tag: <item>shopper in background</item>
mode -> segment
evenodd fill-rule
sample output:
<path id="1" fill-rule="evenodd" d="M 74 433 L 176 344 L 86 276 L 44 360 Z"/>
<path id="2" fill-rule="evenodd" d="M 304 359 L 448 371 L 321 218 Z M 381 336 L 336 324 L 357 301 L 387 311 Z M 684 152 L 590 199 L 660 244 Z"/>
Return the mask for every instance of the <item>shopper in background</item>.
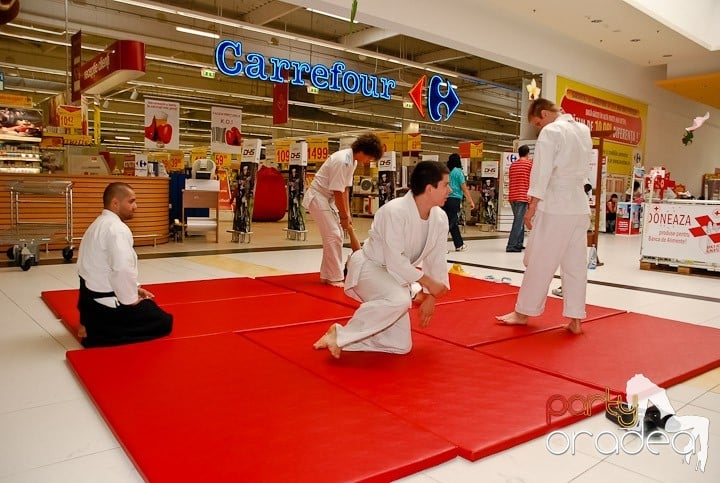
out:
<path id="1" fill-rule="evenodd" d="M 441 208 L 450 194 L 448 169 L 442 164 L 431 161 L 423 161 L 417 164 L 411 175 L 410 190 L 405 196 L 391 200 L 377 211 L 367 239 L 360 250 L 353 253 L 348 263 L 348 275 L 345 284 L 346 294 L 362 303 L 345 327 L 334 323 L 314 345 L 314 349 L 328 349 L 333 357 L 339 358 L 342 351 L 371 351 L 404 354 L 410 351 L 412 345 L 409 310 L 414 300 L 419 305 L 420 325 L 426 328 L 434 311 L 435 299 L 445 294 L 450 287 L 446 258 L 448 220 Z M 415 268 L 422 263 L 422 270 Z"/>
<path id="2" fill-rule="evenodd" d="M 135 193 L 130 185 L 118 181 L 107 185 L 103 195 L 104 210 L 89 227 L 82 238 L 79 249 L 77 265 L 80 278 L 80 294 L 78 304 L 81 327 L 79 335 L 84 347 L 108 346 L 150 340 L 167 335 L 171 332 L 173 317 L 157 306 L 152 293 L 140 287 L 138 281 L 137 256 L 133 248 L 133 235 L 126 222 L 132 218 L 137 207 Z"/>
<path id="3" fill-rule="evenodd" d="M 532 165 L 532 161 L 528 157 L 530 151 L 528 145 L 523 145 L 518 148 L 519 159 L 511 164 L 509 170 L 509 199 L 513 213 L 513 223 L 506 248 L 506 252 L 521 252 L 524 248 L 524 238 L 525 232 L 524 219 L 528 206 L 528 195 L 530 176 Z"/>
<path id="4" fill-rule="evenodd" d="M 557 269 L 561 267 L 564 308 L 563 315 L 571 320 L 566 329 L 574 334 L 582 334 L 581 319 L 586 318 L 585 303 L 587 279 L 587 230 L 590 211 L 586 194 L 583 189 L 592 148 L 592 141 L 589 128 L 585 124 L 575 121 L 571 115 L 561 113 L 560 109 L 548 100 L 540 98 L 531 103 L 528 113 L 528 120 L 540 130 L 535 148 L 528 195 L 530 200 L 524 223 L 531 231 L 524 260 L 527 267 L 513 312 L 496 317 L 504 325 L 526 325 L 530 316 L 540 315 L 544 310 L 549 286 Z"/>
<path id="5" fill-rule="evenodd" d="M 614 234 L 615 232 L 617 212 L 618 196 L 614 192 L 606 204 L 606 232 Z"/>
<path id="6" fill-rule="evenodd" d="M 449 156 L 447 166 L 450 171 L 449 180 L 450 187 L 452 191 L 447 200 L 442 208 L 447 215 L 449 224 L 449 231 L 453 240 L 455 251 L 464 251 L 468 248 L 464 243 L 460 230 L 458 221 L 459 213 L 462 208 L 463 196 L 468 199 L 471 209 L 475 208 L 474 202 L 467 187 L 466 178 L 462 168 L 460 156 L 455 152 Z"/>
<path id="7" fill-rule="evenodd" d="M 365 165 L 382 157 L 383 153 L 382 142 L 374 133 L 360 135 L 350 148 L 340 150 L 329 157 L 321 166 L 304 196 L 303 207 L 309 210 L 318 227 L 322 241 L 323 253 L 320 271 L 320 282 L 339 287 L 343 287 L 343 262 L 342 258 L 343 230 L 352 231 L 353 229 L 350 213 L 349 190 L 353 183 L 353 175 L 358 162 Z M 360 247 L 352 247 L 354 251 Z"/>

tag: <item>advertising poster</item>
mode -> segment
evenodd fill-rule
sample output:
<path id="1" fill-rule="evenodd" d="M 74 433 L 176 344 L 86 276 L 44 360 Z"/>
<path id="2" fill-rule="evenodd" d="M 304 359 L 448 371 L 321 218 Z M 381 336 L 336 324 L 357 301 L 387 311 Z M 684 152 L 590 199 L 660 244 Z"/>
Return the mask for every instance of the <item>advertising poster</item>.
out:
<path id="1" fill-rule="evenodd" d="M 642 238 L 642 256 L 662 258 L 672 260 L 679 260 L 686 264 L 698 263 L 716 265 L 720 264 L 720 204 L 674 203 L 647 203 L 644 218 Z"/>
<path id="2" fill-rule="evenodd" d="M 385 153 L 378 161 L 378 206 L 382 206 L 387 202 L 395 198 L 395 180 L 397 164 L 396 161 L 396 151 L 385 152 Z"/>
<path id="3" fill-rule="evenodd" d="M 166 149 L 175 150 L 179 150 L 179 103 L 156 99 L 149 99 L 145 98 L 145 127 L 144 131 L 145 143 L 145 148 L 149 150 Z"/>
<path id="4" fill-rule="evenodd" d="M 496 225 L 498 212 L 498 193 L 499 169 L 499 165 L 498 161 L 483 161 L 481 164 L 481 188 L 480 186 L 483 208 L 481 218 L 483 224 L 492 225 Z"/>
<path id="5" fill-rule="evenodd" d="M 308 152 L 306 142 L 297 142 L 290 145 L 290 155 L 288 179 L 288 230 L 297 231 L 305 231 L 304 209 L 302 206 L 302 202 L 304 194 L 305 174 L 307 166 Z"/>
<path id="6" fill-rule="evenodd" d="M 615 131 L 605 138 L 603 155 L 607 156 L 607 174 L 631 176 L 633 167 L 643 165 L 647 126 L 647 105 L 637 101 L 558 76 L 557 81 L 557 103 L 562 109 L 590 127 L 591 131 Z"/>
<path id="7" fill-rule="evenodd" d="M 211 142 L 210 147 L 212 152 L 217 153 L 241 154 L 242 150 L 242 110 L 216 106 L 211 107 Z"/>
<path id="8" fill-rule="evenodd" d="M 251 224 L 253 212 L 257 173 L 259 164 L 261 149 L 261 141 L 258 139 L 247 139 L 243 141 L 242 152 L 242 156 L 239 170 L 237 178 L 237 187 L 234 194 L 234 199 L 235 211 L 233 221 L 233 231 L 245 233 L 251 233 Z"/>
<path id="9" fill-rule="evenodd" d="M 640 222 L 642 205 L 638 203 L 619 202 L 617 206 L 616 219 L 616 235 L 636 235 L 640 233 Z"/>

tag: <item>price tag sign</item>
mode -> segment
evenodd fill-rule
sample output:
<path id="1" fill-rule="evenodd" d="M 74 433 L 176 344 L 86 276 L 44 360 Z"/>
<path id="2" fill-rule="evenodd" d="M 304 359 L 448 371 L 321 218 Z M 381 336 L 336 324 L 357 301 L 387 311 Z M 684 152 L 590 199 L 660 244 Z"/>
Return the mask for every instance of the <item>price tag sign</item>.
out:
<path id="1" fill-rule="evenodd" d="M 276 163 L 289 163 L 290 159 L 290 142 L 281 142 L 276 142 Z"/>
<path id="2" fill-rule="evenodd" d="M 328 138 L 307 138 L 308 150 L 308 162 L 313 163 L 324 162 L 329 156 Z"/>
<path id="3" fill-rule="evenodd" d="M 169 157 L 168 162 L 166 168 L 168 172 L 180 172 L 184 170 L 184 155 L 183 151 L 169 151 Z"/>
<path id="4" fill-rule="evenodd" d="M 218 168 L 222 168 L 227 167 L 230 165 L 231 161 L 231 155 L 226 153 L 214 153 L 214 160 L 217 167 Z"/>
<path id="5" fill-rule="evenodd" d="M 77 106 L 61 105 L 57 109 L 59 127 L 74 129 L 82 129 L 82 108 Z"/>

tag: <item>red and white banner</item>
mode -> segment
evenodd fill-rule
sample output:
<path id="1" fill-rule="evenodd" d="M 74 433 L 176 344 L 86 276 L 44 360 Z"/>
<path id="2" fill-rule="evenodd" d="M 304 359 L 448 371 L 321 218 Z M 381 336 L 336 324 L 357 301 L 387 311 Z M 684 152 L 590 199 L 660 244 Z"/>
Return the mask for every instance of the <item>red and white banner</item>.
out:
<path id="1" fill-rule="evenodd" d="M 645 204 L 642 240 L 642 256 L 663 258 L 685 262 L 693 262 L 720 265 L 720 203 L 684 202 L 668 202 L 664 203 L 649 203 Z"/>
<path id="2" fill-rule="evenodd" d="M 145 98 L 145 148 L 149 150 L 165 149 L 174 150 L 179 150 L 179 103 L 156 99 L 149 99 Z"/>
<path id="3" fill-rule="evenodd" d="M 241 128 L 242 118 L 242 110 L 238 109 L 215 106 L 211 107 L 211 140 L 210 147 L 212 152 L 219 153 L 242 154 L 242 132 Z"/>
<path id="4" fill-rule="evenodd" d="M 641 142 L 643 126 L 639 110 L 573 90 L 568 89 L 560 102 L 563 110 L 589 126 L 592 131 L 605 131 L 614 130 L 613 134 L 604 140 L 628 145 L 637 146 Z"/>

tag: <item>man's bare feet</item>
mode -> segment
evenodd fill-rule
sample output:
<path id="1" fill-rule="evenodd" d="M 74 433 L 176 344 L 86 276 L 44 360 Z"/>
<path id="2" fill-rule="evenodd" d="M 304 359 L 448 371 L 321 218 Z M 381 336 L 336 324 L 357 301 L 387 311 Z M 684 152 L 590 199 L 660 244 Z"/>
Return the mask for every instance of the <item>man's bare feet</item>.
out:
<path id="1" fill-rule="evenodd" d="M 578 335 L 578 334 L 582 334 L 583 332 L 581 325 L 580 319 L 577 319 L 573 318 L 570 323 L 564 326 L 564 328 L 573 334 Z"/>
<path id="2" fill-rule="evenodd" d="M 527 325 L 528 321 L 528 316 L 514 311 L 513 312 L 500 316 L 496 316 L 498 325 Z"/>
<path id="3" fill-rule="evenodd" d="M 325 334 L 312 345 L 316 349 L 322 349 L 327 348 L 331 354 L 334 358 L 339 359 L 341 354 L 342 349 L 337 345 L 337 333 L 336 324 L 332 324 Z"/>
<path id="4" fill-rule="evenodd" d="M 335 287 L 343 288 L 344 286 L 344 281 L 341 280 L 337 281 L 329 281 L 331 280 L 321 278 L 320 281 L 322 284 L 326 284 Z"/>

